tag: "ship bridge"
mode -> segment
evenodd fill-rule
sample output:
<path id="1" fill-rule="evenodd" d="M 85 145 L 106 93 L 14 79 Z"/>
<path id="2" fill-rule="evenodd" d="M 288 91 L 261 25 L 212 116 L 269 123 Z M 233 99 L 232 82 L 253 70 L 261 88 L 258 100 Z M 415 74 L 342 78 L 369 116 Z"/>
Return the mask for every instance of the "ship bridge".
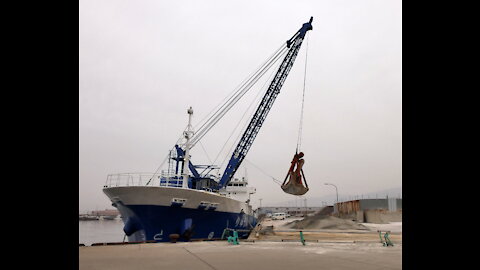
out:
<path id="1" fill-rule="evenodd" d="M 244 202 L 249 202 L 250 200 L 250 196 L 255 193 L 256 193 L 256 189 L 253 187 L 248 187 L 248 181 L 246 177 L 241 177 L 243 178 L 233 178 L 224 188 L 220 189 L 219 193 L 226 196 L 227 197 L 235 199 Z"/>

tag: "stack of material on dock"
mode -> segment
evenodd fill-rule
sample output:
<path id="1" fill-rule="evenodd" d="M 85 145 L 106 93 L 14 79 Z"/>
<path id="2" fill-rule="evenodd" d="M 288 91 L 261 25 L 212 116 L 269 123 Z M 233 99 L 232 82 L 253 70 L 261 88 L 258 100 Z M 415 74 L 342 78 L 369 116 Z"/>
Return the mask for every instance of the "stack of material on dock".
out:
<path id="1" fill-rule="evenodd" d="M 351 220 L 343 219 L 332 216 L 326 215 L 318 214 L 313 216 L 309 216 L 301 220 L 297 220 L 289 223 L 286 225 L 293 229 L 321 229 L 344 230 L 369 230 L 367 227 Z"/>

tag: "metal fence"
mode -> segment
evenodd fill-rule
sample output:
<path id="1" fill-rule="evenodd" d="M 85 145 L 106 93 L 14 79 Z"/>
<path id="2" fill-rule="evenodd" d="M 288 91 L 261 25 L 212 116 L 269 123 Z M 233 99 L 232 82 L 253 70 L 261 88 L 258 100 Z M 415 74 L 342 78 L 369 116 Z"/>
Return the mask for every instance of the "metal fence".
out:
<path id="1" fill-rule="evenodd" d="M 104 187 L 110 187 L 133 186 L 154 186 L 177 187 L 182 187 L 183 181 L 183 177 L 175 175 L 169 175 L 163 171 L 159 174 L 147 173 L 127 173 L 111 174 L 107 176 L 107 179 Z"/>

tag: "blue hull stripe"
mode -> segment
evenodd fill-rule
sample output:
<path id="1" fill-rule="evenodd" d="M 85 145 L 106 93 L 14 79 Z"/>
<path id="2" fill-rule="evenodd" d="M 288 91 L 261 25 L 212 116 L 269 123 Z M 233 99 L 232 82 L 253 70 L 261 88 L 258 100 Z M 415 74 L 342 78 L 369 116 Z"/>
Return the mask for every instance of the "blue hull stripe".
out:
<path id="1" fill-rule="evenodd" d="M 125 220 L 129 219 L 136 221 L 136 226 L 139 230 L 143 230 L 146 238 L 145 240 L 156 240 L 161 242 L 170 241 L 169 234 L 177 234 L 182 235 L 190 224 L 193 226 L 193 234 L 190 239 L 201 238 L 220 238 L 225 228 L 241 230 L 251 230 L 255 226 L 257 221 L 255 217 L 242 213 L 219 212 L 214 210 L 194 209 L 171 206 L 141 205 L 122 205 L 132 211 L 122 211 L 121 207 L 119 209 Z M 248 233 L 239 232 L 239 237 L 243 238 L 248 237 Z M 128 212 L 133 212 L 135 216 L 128 216 Z M 186 240 L 182 238 L 178 240 Z"/>

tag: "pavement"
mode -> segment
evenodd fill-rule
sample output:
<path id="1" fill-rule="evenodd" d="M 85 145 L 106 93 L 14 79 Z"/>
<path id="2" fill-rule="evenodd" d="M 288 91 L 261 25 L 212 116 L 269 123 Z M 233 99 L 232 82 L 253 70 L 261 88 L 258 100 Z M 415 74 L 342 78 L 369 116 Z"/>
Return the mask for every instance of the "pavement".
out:
<path id="1" fill-rule="evenodd" d="M 110 269 L 114 270 L 135 269 L 170 269 L 174 270 L 187 269 L 243 270 L 248 269 L 276 270 L 283 269 L 328 269 L 332 270 L 339 269 L 345 270 L 350 269 L 402 269 L 402 244 L 396 244 L 392 247 L 385 247 L 380 243 L 327 243 L 323 242 L 317 243 L 308 243 L 304 246 L 299 242 L 272 242 L 264 241 L 246 242 L 241 240 L 239 245 L 233 245 L 223 241 L 164 243 L 153 243 L 104 246 L 79 246 L 79 269 Z"/>

